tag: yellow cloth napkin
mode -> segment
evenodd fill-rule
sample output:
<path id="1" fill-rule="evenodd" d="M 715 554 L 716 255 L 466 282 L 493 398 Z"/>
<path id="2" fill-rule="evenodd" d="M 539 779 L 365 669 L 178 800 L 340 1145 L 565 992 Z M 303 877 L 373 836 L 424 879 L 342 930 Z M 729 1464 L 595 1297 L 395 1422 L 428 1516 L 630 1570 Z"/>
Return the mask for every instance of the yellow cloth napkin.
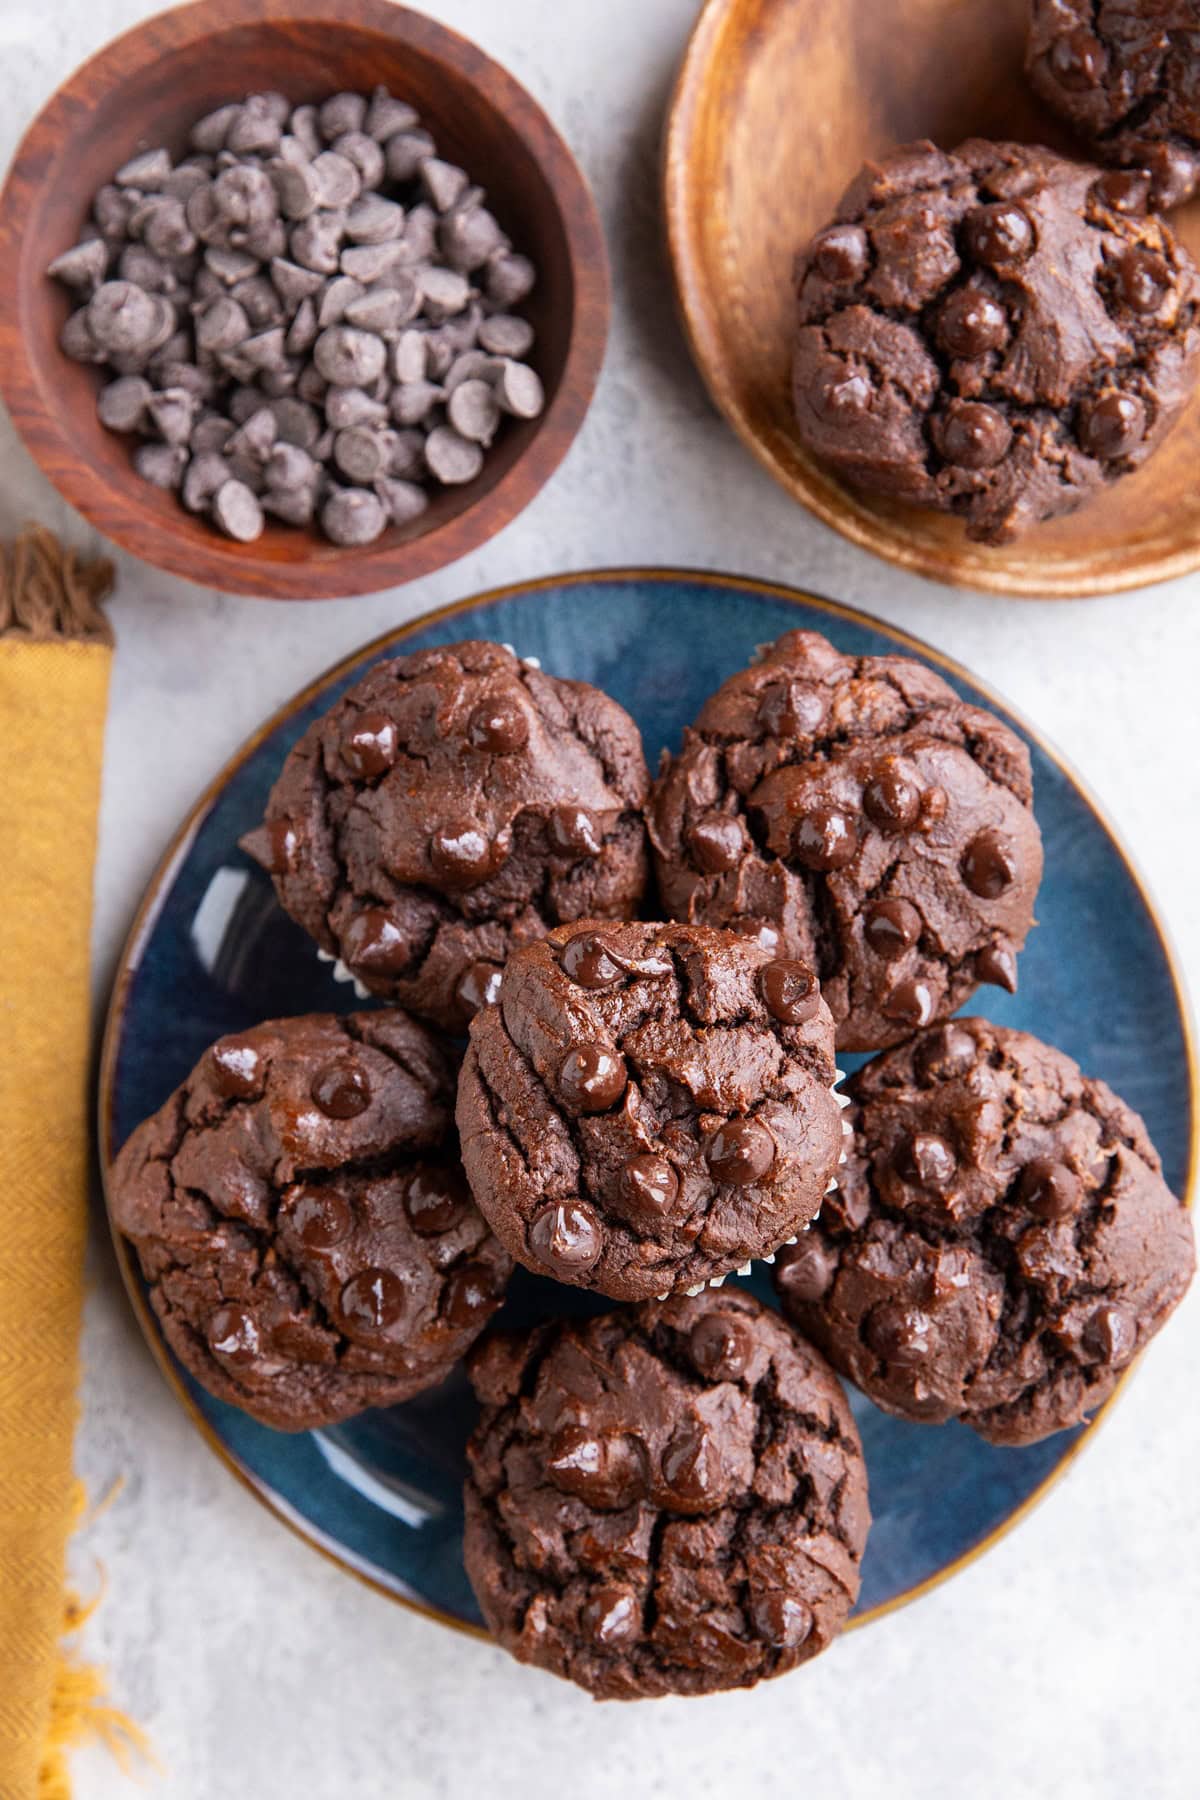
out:
<path id="1" fill-rule="evenodd" d="M 87 1218 L 89 1119 L 89 946 L 97 814 L 112 638 L 98 603 L 112 584 L 108 564 L 82 564 L 44 531 L 30 530 L 0 560 L 0 1443 L 0 1797 L 11 1800 L 66 1794 L 60 1746 L 103 1689 L 95 1676 L 62 1656 L 60 1638 L 80 1618 L 78 1602 L 64 1591 L 65 1549 L 78 1502 L 72 1460 Z"/>

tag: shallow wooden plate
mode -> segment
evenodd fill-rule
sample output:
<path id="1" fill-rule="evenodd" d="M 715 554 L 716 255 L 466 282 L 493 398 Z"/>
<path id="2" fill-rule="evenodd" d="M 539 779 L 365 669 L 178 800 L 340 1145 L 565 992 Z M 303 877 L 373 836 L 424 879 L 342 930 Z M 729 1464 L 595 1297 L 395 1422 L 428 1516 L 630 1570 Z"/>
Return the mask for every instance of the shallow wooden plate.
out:
<path id="1" fill-rule="evenodd" d="M 847 490 L 800 447 L 794 435 L 788 383 L 793 304 L 790 275 L 794 254 L 825 221 L 863 161 L 905 141 L 927 136 L 946 149 L 974 134 L 1070 148 L 1069 140 L 1025 86 L 1022 63 L 1027 0 L 822 0 L 707 0 L 687 51 L 668 120 L 665 161 L 666 220 L 679 299 L 696 361 L 718 407 L 749 448 L 794 497 L 849 539 L 907 569 L 950 583 L 1011 595 L 1064 598 L 1119 591 L 1185 574 L 1200 567 L 1200 394 L 1151 464 L 1075 514 L 1037 528 L 1017 545 L 995 549 L 969 543 L 960 521 Z M 1200 201 L 1174 215 L 1172 222 L 1195 255 L 1200 255 Z"/>

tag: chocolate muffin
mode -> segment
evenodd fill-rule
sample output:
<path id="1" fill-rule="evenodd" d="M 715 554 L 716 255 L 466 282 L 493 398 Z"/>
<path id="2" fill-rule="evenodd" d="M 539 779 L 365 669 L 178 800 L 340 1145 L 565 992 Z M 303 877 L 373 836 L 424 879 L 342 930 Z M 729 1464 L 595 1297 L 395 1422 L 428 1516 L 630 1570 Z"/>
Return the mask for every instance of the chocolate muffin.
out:
<path id="1" fill-rule="evenodd" d="M 1177 206 L 1191 197 L 1200 181 L 1200 13 L 1194 0 L 1033 0 L 1026 59 L 1028 74 L 1038 94 L 1077 129 L 1100 160 L 1132 168 L 1133 177 L 1111 183 L 1111 193 L 1126 196 L 1134 209 Z"/>
<path id="2" fill-rule="evenodd" d="M 858 1594 L 860 1565 L 870 1520 L 861 1442 L 843 1392 L 821 1357 L 745 1291 L 728 1290 L 540 1328 L 528 1336 L 498 1335 L 482 1344 L 468 1365 L 484 1411 L 468 1450 L 464 1560 L 488 1627 L 514 1657 L 575 1681 L 599 1699 L 629 1699 L 753 1686 L 819 1654 L 840 1631 Z"/>
<path id="3" fill-rule="evenodd" d="M 283 907 L 367 989 L 451 1030 L 462 1030 L 478 1006 L 494 996 L 506 955 L 560 923 L 580 918 L 623 918 L 636 912 L 647 874 L 642 810 L 649 783 L 638 729 L 617 702 L 587 684 L 552 678 L 492 642 L 467 642 L 378 664 L 305 734 L 288 757 L 269 799 L 265 823 L 242 846 L 270 871 Z"/>
<path id="4" fill-rule="evenodd" d="M 1143 1124 L 1102 1082 L 1086 1078 L 1069 1058 L 1032 1037 L 974 1018 L 925 1032 L 868 1064 L 851 1079 L 853 1150 L 817 1227 L 777 1264 L 776 1281 L 785 1312 L 879 1407 L 908 1419 L 937 1422 L 957 1417 L 995 1444 L 1025 1444 L 1078 1423 L 1111 1393 L 1123 1369 L 1159 1329 L 1189 1287 L 1195 1259 L 1191 1219 L 1165 1183 Z"/>
<path id="5" fill-rule="evenodd" d="M 560 928 L 512 956 L 502 976 L 498 1003 L 475 1017 L 460 1081 L 457 1113 L 464 1165 L 478 1205 L 501 1242 L 530 1269 L 623 1300 L 646 1299 L 722 1278 L 756 1257 L 766 1258 L 815 1216 L 842 1152 L 832 1021 L 810 968 L 733 934 L 688 925 L 585 925 Z"/>
<path id="6" fill-rule="evenodd" d="M 666 760 L 648 811 L 661 897 L 675 917 L 751 933 L 781 958 L 800 960 L 815 969 L 835 1020 L 839 1048 L 879 1049 L 958 1008 L 979 983 L 1016 987 L 1016 953 L 1025 942 L 1042 868 L 1041 840 L 1033 815 L 1030 760 L 1024 744 L 994 716 L 963 703 L 937 674 L 906 657 L 844 656 L 817 633 L 792 631 L 767 648 L 752 667 L 731 677 L 703 707 L 678 756 Z"/>
<path id="7" fill-rule="evenodd" d="M 210 1392 L 280 1430 L 304 1430 L 404 1400 L 443 1379 L 500 1305 L 512 1265 L 471 1201 L 457 1157 L 451 1119 L 454 1069 L 425 1028 L 396 1010 L 337 1017 L 319 1015 L 281 1020 L 217 1041 L 162 1108 L 131 1135 L 109 1173 L 113 1220 L 137 1250 L 151 1301 L 168 1343 L 185 1367 Z"/>
<path id="8" fill-rule="evenodd" d="M 963 517 L 969 539 L 1001 545 L 1036 523 L 1073 510 L 1107 484 L 1138 468 L 1161 442 L 1191 393 L 1200 359 L 1199 280 L 1193 261 L 1161 220 L 1142 212 L 1130 183 L 1040 149 L 972 139 L 948 156 L 926 142 L 904 147 L 865 168 L 844 195 L 833 223 L 815 237 L 797 263 L 799 322 L 793 374 L 795 412 L 801 441 L 851 485 Z"/>

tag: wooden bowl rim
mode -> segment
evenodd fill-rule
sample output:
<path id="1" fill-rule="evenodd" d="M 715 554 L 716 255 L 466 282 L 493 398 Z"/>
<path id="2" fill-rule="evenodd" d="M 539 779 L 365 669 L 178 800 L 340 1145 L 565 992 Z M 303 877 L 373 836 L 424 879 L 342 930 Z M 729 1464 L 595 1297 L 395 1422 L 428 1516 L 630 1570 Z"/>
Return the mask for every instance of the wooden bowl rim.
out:
<path id="1" fill-rule="evenodd" d="M 0 285 L 0 394 L 28 451 L 66 500 L 113 543 L 157 568 L 218 590 L 280 601 L 350 597 L 409 583 L 457 560 L 489 540 L 519 515 L 556 471 L 584 421 L 603 365 L 611 311 L 611 283 L 606 242 L 590 187 L 569 147 L 541 105 L 507 70 L 467 37 L 394 0 L 241 0 L 235 17 L 227 0 L 194 0 L 191 4 L 155 14 L 111 40 L 80 65 L 51 95 L 21 138 L 0 191 L 0 254 L 14 276 Z M 294 22 L 372 30 L 459 70 L 523 141 L 542 172 L 565 240 L 570 271 L 570 335 L 560 379 L 526 447 L 490 490 L 427 532 L 397 544 L 342 550 L 337 556 L 276 562 L 215 536 L 212 546 L 182 540 L 139 495 L 91 467 L 75 450 L 70 419 L 50 406 L 29 358 L 21 325 L 21 285 L 16 276 L 27 218 L 47 164 L 71 140 L 71 113 L 96 82 L 113 89 L 171 52 L 195 46 L 216 30 Z M 53 442 L 62 466 L 51 475 L 34 446 L 39 433 Z"/>
<path id="2" fill-rule="evenodd" d="M 669 102 L 663 141 L 661 177 L 668 252 L 679 312 L 695 364 L 716 407 L 754 457 L 795 500 L 845 538 L 894 565 L 939 582 L 1012 598 L 1096 598 L 1174 579 L 1200 570 L 1200 540 L 1171 551 L 1131 545 L 1119 567 L 1111 568 L 1081 555 L 1039 560 L 1035 533 L 1012 549 L 996 552 L 964 542 L 951 550 L 902 533 L 795 444 L 798 474 L 786 465 L 753 422 L 731 377 L 723 350 L 719 308 L 705 275 L 705 263 L 690 225 L 694 145 L 697 122 L 707 95 L 708 71 L 725 30 L 745 0 L 705 0 L 687 43 Z"/>

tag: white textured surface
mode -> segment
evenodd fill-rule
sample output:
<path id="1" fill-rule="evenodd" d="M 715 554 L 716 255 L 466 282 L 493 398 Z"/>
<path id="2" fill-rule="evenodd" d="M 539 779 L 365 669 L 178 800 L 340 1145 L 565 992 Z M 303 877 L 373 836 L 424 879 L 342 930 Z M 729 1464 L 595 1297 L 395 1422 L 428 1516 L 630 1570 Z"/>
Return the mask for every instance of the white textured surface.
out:
<path id="1" fill-rule="evenodd" d="M 843 1797 L 1188 1796 L 1200 1789 L 1195 1680 L 1200 1581 L 1194 1525 L 1200 1476 L 1194 1372 L 1200 1353 L 1200 1304 L 1185 1306 L 1080 1464 L 1032 1518 L 944 1589 L 837 1645 L 818 1665 L 754 1694 L 611 1710 L 377 1597 L 296 1542 L 235 1483 L 192 1432 L 140 1343 L 105 1250 L 96 1249 L 86 1342 L 87 1374 L 79 1462 L 95 1496 L 123 1475 L 123 1491 L 78 1547 L 80 1578 L 102 1561 L 109 1589 L 86 1643 L 110 1667 L 114 1694 L 148 1729 L 166 1772 L 147 1791 L 192 1800 L 231 1791 L 266 1800 L 436 1796 L 714 1796 L 767 1790 Z M 617 301 L 609 359 L 596 405 L 564 468 L 525 515 L 490 547 L 417 587 L 356 602 L 274 606 L 217 596 L 126 561 L 114 614 L 119 640 L 109 733 L 95 931 L 98 995 L 144 882 L 183 809 L 260 719 L 338 656 L 416 612 L 513 578 L 616 562 L 692 564 L 779 578 L 855 602 L 928 638 L 993 683 L 1048 732 L 1083 772 L 1126 834 L 1196 974 L 1200 933 L 1195 832 L 1200 803 L 1195 671 L 1200 661 L 1200 580 L 1093 603 L 1015 603 L 957 594 L 893 573 L 796 511 L 737 446 L 707 405 L 675 325 L 656 224 L 657 145 L 668 82 L 697 6 L 692 0 L 432 0 L 427 9 L 480 40 L 546 103 L 595 183 L 612 249 Z M 0 159 L 53 86 L 89 51 L 154 8 L 147 0 L 0 0 Z M 87 539 L 36 472 L 0 420 L 0 530 L 32 514 Z M 117 1800 L 131 1791 L 101 1752 L 77 1759 L 79 1800 Z"/>

